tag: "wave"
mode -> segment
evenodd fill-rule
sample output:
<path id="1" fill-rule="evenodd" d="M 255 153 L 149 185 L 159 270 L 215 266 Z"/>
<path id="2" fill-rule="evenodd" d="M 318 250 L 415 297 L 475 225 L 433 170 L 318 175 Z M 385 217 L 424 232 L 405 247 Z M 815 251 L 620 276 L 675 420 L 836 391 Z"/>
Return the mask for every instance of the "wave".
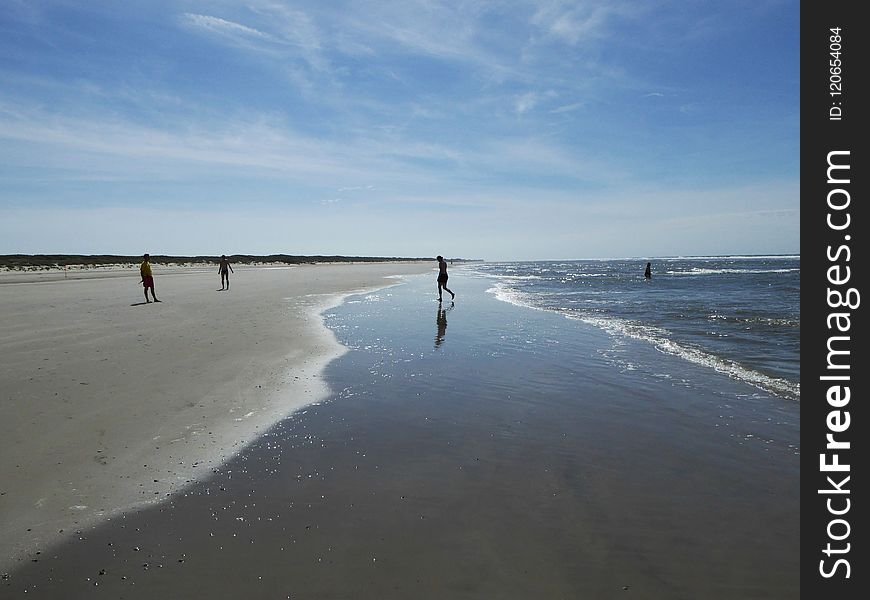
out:
<path id="1" fill-rule="evenodd" d="M 599 317 L 577 314 L 565 316 L 597 326 L 612 334 L 620 335 L 652 343 L 659 351 L 679 357 L 692 363 L 711 368 L 730 377 L 741 381 L 778 396 L 796 400 L 800 400 L 800 384 L 780 378 L 775 378 L 753 370 L 729 359 L 723 358 L 696 347 L 674 341 L 669 336 L 671 332 L 658 328 L 609 317 Z"/>
<path id="2" fill-rule="evenodd" d="M 613 276 L 613 274 L 605 273 L 568 273 L 559 281 L 564 282 L 580 278 L 603 277 Z"/>
<path id="3" fill-rule="evenodd" d="M 724 268 L 715 269 L 705 268 L 696 268 L 688 270 L 668 270 L 665 274 L 674 275 L 687 275 L 691 276 L 696 275 L 734 274 L 762 274 L 781 273 L 800 272 L 799 268 L 763 269 L 746 269 Z"/>
<path id="4" fill-rule="evenodd" d="M 614 336 L 627 337 L 650 343 L 660 351 L 683 359 L 695 364 L 713 369 L 728 376 L 778 396 L 800 401 L 800 384 L 785 379 L 772 377 L 746 367 L 732 360 L 721 357 L 694 346 L 674 341 L 670 332 L 662 328 L 641 324 L 620 318 L 581 313 L 566 309 L 550 309 L 536 305 L 533 301 L 533 295 L 517 291 L 499 283 L 486 290 L 499 300 L 525 308 L 561 314 L 568 318 L 585 322 L 601 329 Z"/>
<path id="5" fill-rule="evenodd" d="M 777 327 L 800 328 L 800 318 L 778 318 L 758 316 L 735 316 L 719 314 L 712 314 L 707 316 L 707 321 L 722 321 L 728 323 L 732 323 L 754 325 L 763 325 Z"/>
<path id="6" fill-rule="evenodd" d="M 537 310 L 546 310 L 543 308 L 535 305 L 527 299 L 529 295 L 507 287 L 507 286 L 496 284 L 497 285 L 486 290 L 486 292 L 494 295 L 498 300 L 526 308 Z"/>
<path id="7" fill-rule="evenodd" d="M 502 275 L 487 273 L 489 274 L 485 274 L 487 277 L 496 279 L 515 280 L 541 280 L 545 278 L 537 275 Z"/>
<path id="8" fill-rule="evenodd" d="M 799 260 L 801 255 L 735 255 L 713 256 L 690 256 L 664 257 L 658 258 L 658 260 L 667 261 L 686 260 L 684 261 L 701 260 L 733 260 L 737 259 L 742 260 Z"/>
<path id="9" fill-rule="evenodd" d="M 506 274 L 501 274 L 478 270 L 466 270 L 464 274 L 483 277 L 489 279 L 497 280 L 520 281 L 546 280 L 553 281 L 568 282 L 576 279 L 606 277 L 613 277 L 614 273 L 605 273 L 595 272 L 591 273 L 575 272 L 567 272 L 563 274 L 550 276 L 533 275 Z M 539 273 L 551 271 L 539 271 Z"/>

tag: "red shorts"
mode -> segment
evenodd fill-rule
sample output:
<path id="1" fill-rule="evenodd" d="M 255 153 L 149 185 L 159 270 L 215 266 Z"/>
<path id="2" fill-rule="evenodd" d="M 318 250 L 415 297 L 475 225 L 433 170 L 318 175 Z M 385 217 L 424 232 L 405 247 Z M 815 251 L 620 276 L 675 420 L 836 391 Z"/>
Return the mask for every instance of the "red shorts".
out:
<path id="1" fill-rule="evenodd" d="M 153 276 L 144 276 L 143 279 L 143 287 L 146 288 L 153 288 L 154 286 Z"/>

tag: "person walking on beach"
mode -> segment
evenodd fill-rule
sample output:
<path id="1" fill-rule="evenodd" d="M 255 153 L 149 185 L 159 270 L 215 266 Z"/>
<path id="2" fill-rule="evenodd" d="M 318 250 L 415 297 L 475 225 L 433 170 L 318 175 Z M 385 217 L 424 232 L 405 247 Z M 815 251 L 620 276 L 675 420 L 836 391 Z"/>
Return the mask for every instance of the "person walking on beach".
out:
<path id="1" fill-rule="evenodd" d="M 646 268 L 644 274 L 645 279 L 651 279 L 651 264 L 649 261 L 646 266 Z"/>
<path id="2" fill-rule="evenodd" d="M 442 289 L 445 290 L 451 294 L 451 299 L 455 298 L 455 293 L 450 290 L 447 286 L 448 277 L 447 270 L 447 263 L 440 254 L 437 258 L 439 266 L 439 273 L 437 281 L 438 285 L 438 299 L 440 303 L 442 300 Z"/>
<path id="3" fill-rule="evenodd" d="M 221 278 L 221 282 L 222 286 L 221 291 L 225 290 L 223 289 L 229 290 L 229 272 L 234 272 L 228 260 L 225 255 L 222 255 L 220 260 L 219 271 Z"/>
<path id="4" fill-rule="evenodd" d="M 147 252 L 143 257 L 143 261 L 140 266 L 140 274 L 142 278 L 141 284 L 143 284 L 146 303 L 152 302 L 148 298 L 148 290 L 150 289 L 154 302 L 160 302 L 156 297 L 153 276 L 150 261 L 150 256 Z"/>

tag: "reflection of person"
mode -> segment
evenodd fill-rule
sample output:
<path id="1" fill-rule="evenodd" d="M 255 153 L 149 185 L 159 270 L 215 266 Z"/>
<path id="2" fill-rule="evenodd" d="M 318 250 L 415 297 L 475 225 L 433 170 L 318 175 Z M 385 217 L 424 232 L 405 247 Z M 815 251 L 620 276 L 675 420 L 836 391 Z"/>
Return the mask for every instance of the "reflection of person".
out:
<path id="1" fill-rule="evenodd" d="M 450 308 L 444 310 L 439 304 L 437 315 L 436 317 L 437 331 L 435 339 L 435 348 L 438 349 L 443 342 L 446 334 L 447 322 L 447 312 L 452 309 L 452 303 Z"/>
<path id="2" fill-rule="evenodd" d="M 220 260 L 219 271 L 221 278 L 221 282 L 222 286 L 221 290 L 229 290 L 229 272 L 234 272 L 228 260 L 225 255 L 222 255 Z"/>
<path id="3" fill-rule="evenodd" d="M 644 273 L 644 277 L 647 279 L 651 279 L 651 264 L 652 263 L 648 262 Z"/>
<path id="4" fill-rule="evenodd" d="M 438 348 L 442 343 L 446 334 L 447 322 L 446 315 L 446 311 L 439 307 L 436 319 L 437 327 L 437 332 L 435 340 L 435 347 Z"/>
<path id="5" fill-rule="evenodd" d="M 439 302 L 442 301 L 442 289 L 445 290 L 451 294 L 451 298 L 455 298 L 455 294 L 447 286 L 448 277 L 447 270 L 447 263 L 442 256 L 438 255 L 437 258 L 439 266 L 439 273 L 437 281 L 438 285 L 438 296 Z"/>
<path id="6" fill-rule="evenodd" d="M 140 267 L 140 274 L 142 278 L 141 282 L 143 285 L 146 302 L 151 302 L 148 298 L 148 290 L 150 289 L 153 298 L 155 302 L 160 302 L 156 297 L 153 276 L 150 261 L 150 256 L 147 252 L 143 257 L 143 261 Z"/>

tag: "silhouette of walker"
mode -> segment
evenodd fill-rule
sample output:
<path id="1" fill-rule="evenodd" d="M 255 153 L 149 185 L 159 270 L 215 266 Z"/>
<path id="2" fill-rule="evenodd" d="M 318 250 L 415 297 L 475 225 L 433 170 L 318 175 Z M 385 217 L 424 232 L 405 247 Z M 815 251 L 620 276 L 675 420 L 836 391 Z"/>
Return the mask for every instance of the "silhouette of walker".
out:
<path id="1" fill-rule="evenodd" d="M 231 265 L 225 255 L 222 255 L 220 260 L 219 267 L 219 272 L 221 276 L 221 282 L 222 286 L 221 291 L 225 290 L 229 290 L 229 273 L 234 272 Z"/>
<path id="2" fill-rule="evenodd" d="M 438 255 L 437 258 L 439 266 L 439 273 L 437 281 L 438 285 L 438 299 L 440 303 L 442 300 L 442 289 L 445 290 L 451 294 L 451 299 L 455 298 L 455 293 L 450 290 L 447 286 L 448 277 L 447 270 L 447 263 L 441 255 Z"/>
<path id="3" fill-rule="evenodd" d="M 644 273 L 644 277 L 647 279 L 651 279 L 651 264 L 652 263 L 648 262 Z"/>

